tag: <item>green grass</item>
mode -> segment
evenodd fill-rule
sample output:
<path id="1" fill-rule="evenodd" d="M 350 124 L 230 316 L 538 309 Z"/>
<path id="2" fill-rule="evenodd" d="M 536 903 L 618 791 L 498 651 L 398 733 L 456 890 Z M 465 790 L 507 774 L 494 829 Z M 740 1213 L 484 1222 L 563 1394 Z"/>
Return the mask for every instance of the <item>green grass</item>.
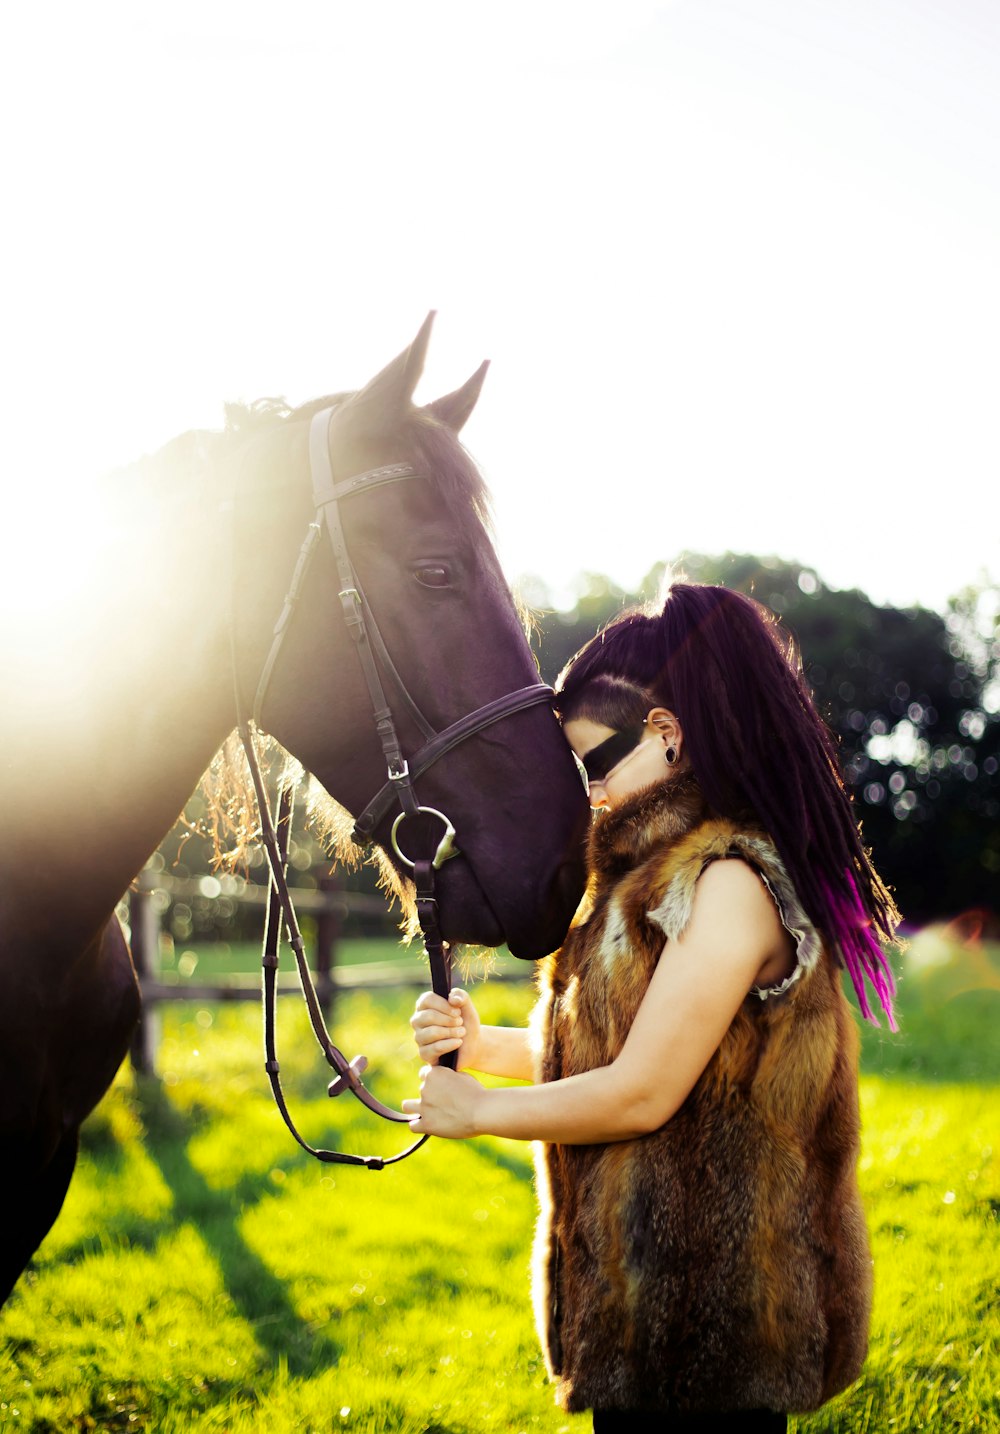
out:
<path id="1" fill-rule="evenodd" d="M 180 984 L 191 982 L 195 984 L 234 974 L 259 976 L 261 963 L 261 942 L 174 942 L 166 940 L 161 958 L 161 970 L 165 975 L 176 978 Z M 384 937 L 347 937 L 337 942 L 334 962 L 338 966 L 358 966 L 389 962 L 398 964 L 400 972 L 408 976 L 427 968 L 426 959 L 417 954 L 420 948 L 404 945 L 402 941 Z M 531 965 L 512 956 L 503 948 L 495 953 L 468 952 L 462 955 L 456 966 L 456 976 L 461 969 L 461 978 L 479 979 L 485 970 L 523 977 Z M 281 968 L 289 976 L 294 970 L 294 962 L 286 943 L 281 952 Z M 307 935 L 306 946 L 311 950 L 311 942 Z"/>
<path id="2" fill-rule="evenodd" d="M 176 974 L 182 980 L 200 981 L 234 973 L 259 973 L 261 961 L 261 942 L 222 942 L 200 943 L 192 942 L 168 943 L 161 961 L 162 971 Z M 416 966 L 418 958 L 399 942 L 384 938 L 348 938 L 338 942 L 336 949 L 336 964 L 350 965 L 399 960 Z M 286 944 L 282 951 L 282 968 L 292 972 L 294 964 Z"/>
<path id="3" fill-rule="evenodd" d="M 533 1206 L 528 1149 L 509 1141 L 433 1142 L 407 1163 L 380 1173 L 318 1165 L 295 1148 L 268 1099 L 255 1008 L 175 1006 L 165 1008 L 159 1082 L 136 1083 L 126 1070 L 86 1127 L 80 1166 L 63 1214 L 0 1318 L 0 1429 L 190 1431 L 364 1431 L 368 1434 L 491 1434 L 495 1431 L 585 1431 L 590 1417 L 563 1415 L 552 1402 L 530 1320 L 526 1272 Z M 902 1034 L 865 1034 L 862 1101 L 865 1130 L 861 1172 L 876 1260 L 876 1301 L 869 1361 L 861 1381 L 818 1415 L 790 1421 L 798 1431 L 998 1430 L 997 1369 L 1000 1182 L 996 1158 L 998 995 L 990 962 L 925 960 L 919 944 L 901 990 Z M 364 1152 L 397 1150 L 406 1140 L 356 1106 L 325 1098 L 325 1071 L 297 1003 L 284 1001 L 279 1012 L 283 1077 L 307 1136 Z M 348 1055 L 366 1051 L 378 1094 L 395 1102 L 416 1087 L 416 1064 L 406 1024 L 413 993 L 342 996 L 335 1024 Z M 525 986 L 493 984 L 479 989 L 485 1018 L 519 1022 L 531 1001 Z"/>

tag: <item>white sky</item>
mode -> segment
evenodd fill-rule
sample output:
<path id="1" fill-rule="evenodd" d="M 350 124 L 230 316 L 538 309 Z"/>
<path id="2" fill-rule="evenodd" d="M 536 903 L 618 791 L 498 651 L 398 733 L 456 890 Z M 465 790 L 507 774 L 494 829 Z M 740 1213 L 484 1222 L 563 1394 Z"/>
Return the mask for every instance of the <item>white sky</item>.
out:
<path id="1" fill-rule="evenodd" d="M 626 586 L 683 549 L 772 553 L 812 564 L 830 584 L 864 586 L 877 600 L 935 605 L 986 569 L 1000 579 L 1000 268 L 1000 7 L 995 0 L 388 0 L 175 0 L 163 5 L 22 5 L 0 34 L 6 419 L 0 445 L 4 482 L 49 493 L 131 459 L 191 426 L 219 424 L 224 400 L 282 393 L 295 401 L 362 382 L 407 342 L 430 306 L 440 311 L 423 397 L 455 387 L 487 355 L 495 364 L 467 437 L 494 488 L 503 556 L 511 576 L 534 571 L 564 593 L 579 570 L 604 571 Z"/>

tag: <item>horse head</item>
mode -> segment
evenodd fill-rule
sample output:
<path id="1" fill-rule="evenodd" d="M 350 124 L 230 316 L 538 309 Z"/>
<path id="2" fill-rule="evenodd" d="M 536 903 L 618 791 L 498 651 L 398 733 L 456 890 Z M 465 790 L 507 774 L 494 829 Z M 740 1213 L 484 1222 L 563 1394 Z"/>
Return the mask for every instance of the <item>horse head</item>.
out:
<path id="1" fill-rule="evenodd" d="M 430 738 L 508 695 L 540 684 L 535 661 L 489 534 L 485 485 L 457 436 L 478 399 L 487 364 L 455 392 L 419 408 L 412 402 L 427 350 L 432 314 L 412 344 L 359 391 L 308 405 L 246 448 L 235 495 L 234 638 L 237 688 L 257 695 L 256 719 L 315 776 L 334 800 L 357 817 L 387 782 L 386 760 L 358 647 L 368 645 L 404 758 L 426 749 Z M 573 759 L 553 713 L 534 691 L 528 704 L 476 729 L 412 780 L 421 806 L 445 814 L 455 830 L 456 853 L 437 872 L 441 927 L 445 940 L 494 946 L 506 942 L 515 955 L 535 959 L 559 945 L 583 890 L 582 843 L 589 812 Z M 320 444 L 345 556 L 335 560 L 334 545 L 320 540 L 289 604 L 286 594 L 299 552 L 311 552 L 318 527 L 310 478 L 310 425 L 312 447 Z M 398 807 L 375 809 L 373 835 L 401 877 L 408 875 L 405 855 L 391 840 Z M 343 614 L 355 604 L 369 619 L 359 641 Z M 283 613 L 280 643 L 272 635 L 277 614 Z"/>

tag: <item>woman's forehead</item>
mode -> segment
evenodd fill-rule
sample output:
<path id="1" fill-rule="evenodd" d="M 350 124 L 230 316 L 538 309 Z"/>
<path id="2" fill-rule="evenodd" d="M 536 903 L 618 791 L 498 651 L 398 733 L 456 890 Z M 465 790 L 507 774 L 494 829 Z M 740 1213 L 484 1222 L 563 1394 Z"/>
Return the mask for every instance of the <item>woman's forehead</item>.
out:
<path id="1" fill-rule="evenodd" d="M 567 720 L 563 725 L 564 734 L 574 751 L 581 758 L 610 738 L 615 735 L 615 729 L 587 718 L 580 717 Z"/>

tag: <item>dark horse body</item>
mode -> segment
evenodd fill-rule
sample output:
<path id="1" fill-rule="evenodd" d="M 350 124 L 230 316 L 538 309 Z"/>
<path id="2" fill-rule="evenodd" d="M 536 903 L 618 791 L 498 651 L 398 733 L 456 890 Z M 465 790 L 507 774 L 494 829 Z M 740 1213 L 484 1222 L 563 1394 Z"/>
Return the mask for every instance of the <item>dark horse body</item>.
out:
<path id="1" fill-rule="evenodd" d="M 0 726 L 5 811 L 0 836 L 0 1145 L 6 1212 L 0 1235 L 0 1299 L 5 1297 L 59 1211 L 74 1167 L 80 1124 L 106 1091 L 126 1051 L 140 1003 L 127 946 L 112 912 L 122 893 L 170 827 L 234 721 L 233 650 L 240 687 L 253 693 L 311 511 L 306 432 L 313 405 L 255 427 L 247 437 L 192 435 L 169 446 L 183 477 L 155 470 L 120 495 L 121 551 L 92 574 L 91 597 L 72 597 L 47 645 L 15 640 Z M 429 335 L 429 321 L 411 347 L 363 389 L 341 401 L 330 429 L 330 456 L 337 479 L 387 463 L 408 462 L 429 476 L 352 498 L 343 515 L 351 555 L 402 679 L 429 720 L 440 728 L 505 692 L 538 681 L 534 663 L 481 517 L 482 484 L 456 436 L 476 400 L 484 369 L 458 391 L 420 410 L 411 403 Z M 516 955 L 535 959 L 559 944 L 580 894 L 586 803 L 568 748 L 550 711 L 538 707 L 511 715 L 455 750 L 419 780 L 420 800 L 452 817 L 462 854 L 442 867 L 438 882 L 444 938 L 490 945 L 506 940 Z M 348 810 L 357 813 L 386 779 L 366 688 L 341 617 L 332 558 L 323 551 L 310 571 L 265 703 L 261 722 Z M 405 749 L 420 746 L 404 712 L 396 713 Z"/>

